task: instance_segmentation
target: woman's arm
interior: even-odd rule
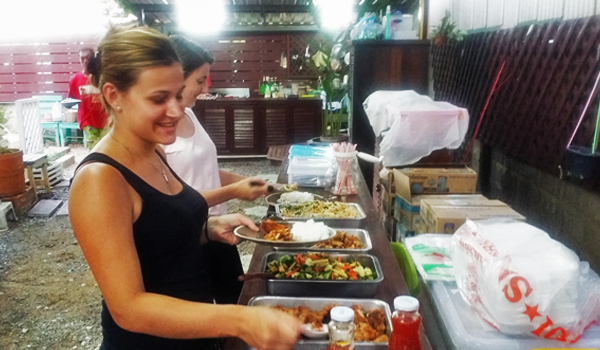
[[[221,183],[222,186],[226,186],[242,180],[247,179],[247,177],[222,170],[219,170],[219,175]]]
[[[139,261],[133,238],[132,225],[141,210],[141,200],[117,170],[105,164],[95,163],[87,165],[79,171],[70,190],[69,209],[73,229],[115,322],[124,329],[134,332],[170,338],[197,338],[230,336],[239,337],[252,346],[262,349],[292,349],[300,330],[299,322],[276,310],[232,305],[219,305],[190,302],[162,295],[145,292]]]
[[[203,191],[201,193],[208,203],[209,207],[214,206],[235,198],[252,201],[263,195],[269,194],[269,186],[265,181],[258,177],[245,177],[227,172],[227,176],[230,180],[236,178],[240,178],[242,179],[219,188]]]

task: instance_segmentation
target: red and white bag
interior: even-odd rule
[[[452,240],[451,251],[456,281],[464,300],[486,321],[503,333],[514,335],[528,335],[570,343],[576,342],[585,330],[600,319],[600,279],[587,262],[581,262],[575,253],[540,229],[520,221],[501,219],[492,219],[474,222],[469,220],[455,232]]]

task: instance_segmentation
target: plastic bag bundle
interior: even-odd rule
[[[590,269],[588,262],[581,262],[575,253],[559,242],[551,239],[546,232],[520,221],[492,219],[474,222],[469,220],[455,232],[452,240],[451,251],[456,281],[463,298],[479,315],[501,332],[513,335],[526,335],[572,343],[576,342],[587,328],[600,319],[600,277]]]
[[[468,129],[469,119],[468,111],[445,102],[434,101],[427,96],[420,95],[410,89],[403,91],[377,91],[371,94],[363,103],[363,107],[375,134],[379,135],[385,130],[389,130],[383,138],[380,144],[380,154],[383,158],[384,165],[388,167],[401,166],[414,163],[435,150],[444,148],[455,149],[461,145]]]

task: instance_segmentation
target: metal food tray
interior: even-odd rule
[[[332,253],[328,254],[336,260],[339,256],[342,262],[353,261],[357,261],[364,267],[369,267],[376,275],[374,280],[305,280],[286,278],[267,278],[266,281],[267,290],[270,295],[291,296],[349,297],[362,298],[371,297],[376,293],[378,285],[384,278],[382,270],[378,260],[375,256],[363,253],[355,254]],[[264,255],[261,263],[261,272],[267,272],[267,263],[279,259],[286,254],[292,256],[298,254],[298,251],[277,251],[268,253]]]
[[[300,306],[304,306],[309,308],[314,311],[318,310],[331,305],[338,305],[345,306],[360,305],[366,313],[376,309],[383,309],[386,314],[386,318],[385,322],[386,328],[386,333],[390,338],[392,329],[391,322],[391,313],[389,305],[381,300],[371,299],[351,299],[329,298],[300,298],[272,296],[259,296],[251,298],[248,304],[250,306],[262,306],[273,307],[279,305],[289,308]],[[304,349],[308,348],[317,349],[324,349],[328,343],[328,339],[313,339],[301,337],[298,341],[294,349]],[[388,343],[361,342],[355,343],[357,349],[388,349]]]
[[[372,245],[370,235],[367,231],[363,229],[347,228],[331,228],[336,231],[345,231],[348,235],[357,236],[364,245],[364,248],[355,248],[351,249],[347,248],[312,248],[314,247],[307,248],[306,246],[302,247],[296,247],[274,246],[274,250],[301,250],[306,251],[307,249],[311,251],[320,252],[334,252],[347,253],[362,252],[366,252],[372,249]]]
[[[297,221],[306,220],[312,219],[316,221],[322,222],[328,226],[333,227],[352,227],[357,228],[361,226],[362,221],[366,218],[366,214],[362,207],[357,203],[351,203],[343,202],[356,208],[359,213],[359,218],[339,218],[317,217],[287,217],[282,215],[280,205],[274,206],[275,210],[277,216],[283,220]]]

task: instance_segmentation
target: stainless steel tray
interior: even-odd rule
[[[357,203],[345,203],[356,208],[359,213],[359,218],[335,218],[313,217],[286,217],[281,214],[281,205],[274,206],[276,215],[283,220],[304,220],[313,219],[324,223],[328,226],[333,227],[351,227],[358,228],[366,217],[366,214],[362,207]]]
[[[365,229],[345,228],[331,228],[336,231],[344,231],[350,235],[357,236],[361,241],[364,245],[364,248],[352,249],[338,248],[307,248],[306,246],[302,247],[291,247],[275,246],[274,249],[277,250],[302,250],[306,251],[308,249],[311,251],[320,252],[334,252],[347,253],[362,252],[366,252],[372,249],[372,245],[369,233]]]
[[[386,334],[390,337],[392,328],[391,323],[391,313],[389,305],[381,300],[371,299],[351,299],[329,298],[300,298],[272,296],[259,296],[251,298],[248,305],[253,306],[273,306],[280,305],[284,307],[291,307],[304,306],[314,310],[318,310],[330,305],[340,305],[345,306],[360,305],[366,313],[376,309],[383,309],[386,314]],[[301,337],[295,347],[297,349],[310,347],[320,349],[325,348],[327,344],[327,339],[312,339]],[[388,343],[360,342],[355,342],[356,348],[371,349],[388,349]]]
[[[330,253],[333,258],[340,257],[342,262],[349,261],[358,261],[362,266],[371,268],[376,275],[374,279],[369,281],[361,280],[356,281],[352,280],[300,280],[288,278],[280,278],[282,279],[270,278],[266,279],[267,292],[272,295],[287,296],[309,296],[332,297],[351,297],[360,298],[371,297],[376,293],[378,285],[384,278],[382,270],[378,260],[375,256],[363,253],[357,254]],[[277,260],[287,254],[293,256],[299,253],[296,251],[278,251],[268,253],[264,255],[261,263],[261,272],[267,271],[267,264],[272,261]]]

